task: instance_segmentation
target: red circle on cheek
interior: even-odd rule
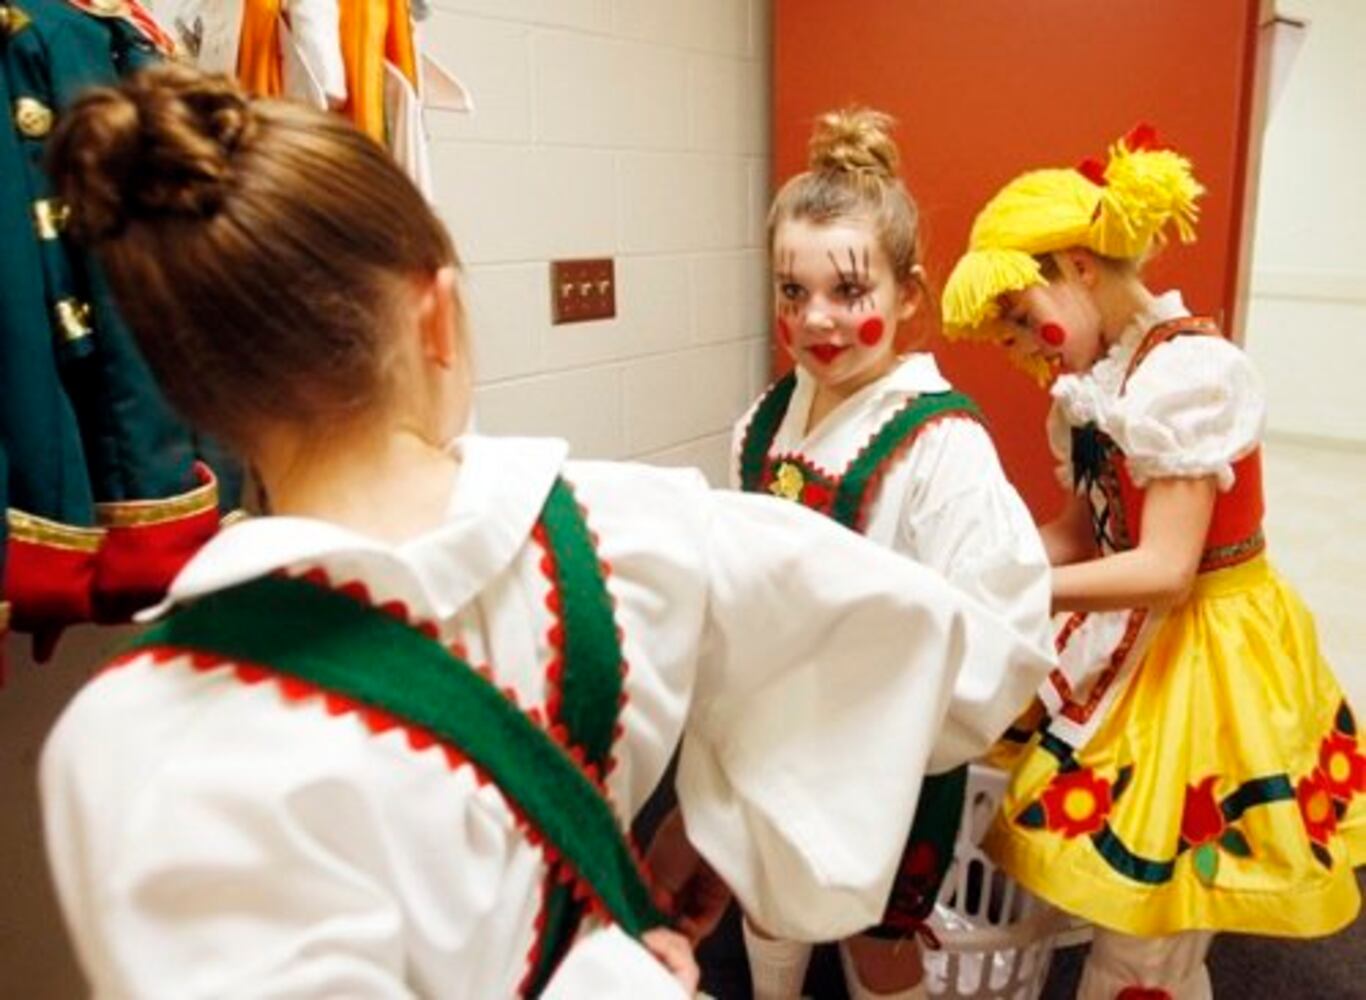
[[[784,345],[790,346],[792,342],[792,336],[790,327],[782,317],[776,320],[777,329],[780,339]]]
[[[1039,332],[1040,337],[1044,342],[1050,346],[1057,347],[1062,345],[1066,341],[1067,337],[1066,331],[1059,325],[1054,323],[1048,323],[1041,325]]]
[[[882,338],[885,328],[884,321],[879,317],[873,317],[864,322],[858,329],[858,335],[861,342],[865,345],[870,347],[878,344]]]

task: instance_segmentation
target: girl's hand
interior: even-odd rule
[[[660,905],[674,920],[678,928],[695,947],[712,933],[723,916],[732,899],[731,891],[688,841],[680,813],[676,808],[661,824],[650,846],[646,859],[656,889],[662,897]]]
[[[657,928],[642,935],[642,944],[669,972],[682,987],[690,998],[696,995],[700,981],[700,971],[696,963],[691,944],[683,934],[664,928]]]
[[[1057,517],[1040,528],[1040,532],[1051,566],[1062,566],[1093,559],[1100,554],[1097,550],[1092,524],[1090,505],[1084,497],[1074,494],[1068,497],[1065,507]]]

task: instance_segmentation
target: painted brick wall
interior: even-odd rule
[[[767,379],[768,294],[763,229],[769,171],[769,0],[435,0],[433,16],[423,25],[425,44],[469,85],[478,108],[475,116],[431,115],[436,198],[467,265],[478,383],[476,420],[485,432],[563,435],[581,457],[630,458],[701,466],[716,483],[724,479],[729,426]],[[548,262],[555,257],[614,256],[617,268],[618,316],[612,321],[550,326]]]

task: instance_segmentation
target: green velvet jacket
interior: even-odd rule
[[[45,143],[60,116],[87,87],[112,83],[164,57],[171,41],[129,0],[0,0],[0,104],[7,110],[0,128],[0,365],[0,581],[0,625],[47,636],[76,621],[118,621],[155,599],[190,554],[217,529],[220,514],[236,503],[238,479],[229,462],[203,459],[206,450],[169,409],[121,319],[111,290],[92,257],[65,237],[63,211],[44,168]]]

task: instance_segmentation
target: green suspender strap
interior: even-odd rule
[[[769,452],[788,409],[796,384],[796,372],[791,372],[773,384],[756,407],[743,439],[740,458],[740,481],[741,489],[748,492],[759,492],[763,487],[768,465]]]
[[[901,455],[927,426],[941,417],[953,416],[982,421],[981,411],[969,397],[956,391],[917,395],[883,424],[839,478],[817,494],[825,500],[819,509],[852,530],[862,532],[869,504],[890,464]],[[740,469],[742,489],[752,492],[763,491],[773,481],[775,469],[786,463],[796,466],[803,475],[821,478],[819,474],[805,466],[799,457],[769,456],[770,451],[786,413],[795,385],[795,377],[790,374],[773,386],[757,406],[741,447]]]
[[[630,844],[606,798],[598,776],[608,769],[622,689],[622,656],[602,569],[582,514],[569,488],[560,480],[548,499],[534,536],[547,550],[542,566],[551,581],[559,612],[551,640],[562,658],[552,669],[552,702],[547,731],[463,659],[405,622],[346,594],[304,579],[266,576],[202,598],[140,636],[131,649],[204,653],[306,684],[386,714],[474,763],[490,777],[535,837],[543,838],[552,870],[536,962],[522,988],[527,995],[539,995],[573,938],[586,908],[603,913],[634,937],[666,922],[654,904]]]
[[[889,465],[906,450],[926,427],[940,418],[951,416],[981,420],[980,410],[970,398],[956,391],[921,394],[911,400],[882,426],[846,470],[835,494],[830,516],[847,527],[862,533],[869,502]]]

